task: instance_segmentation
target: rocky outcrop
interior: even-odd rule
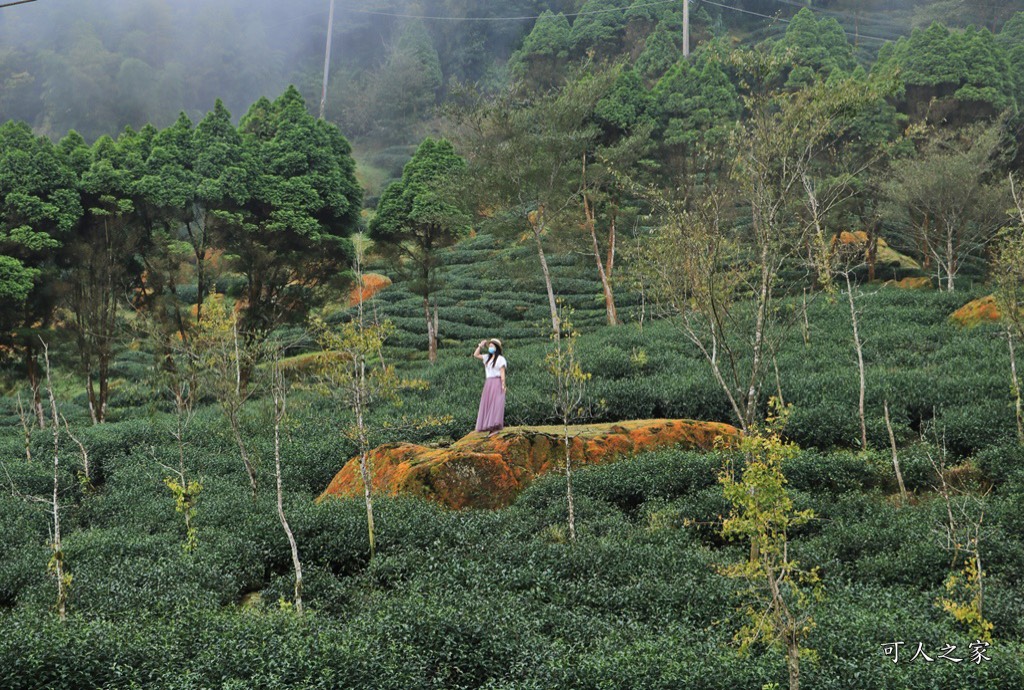
[[[1000,310],[993,294],[970,301],[955,311],[950,317],[954,321],[962,326],[969,327],[984,323],[997,322],[1001,317]]]
[[[876,251],[876,262],[881,265],[897,266],[901,268],[918,270],[922,267],[911,258],[891,248],[884,238],[878,237]],[[843,231],[838,235],[838,240],[841,244],[858,247],[862,251],[866,250],[868,243],[867,233],[863,231]]]
[[[562,428],[558,426],[511,427],[491,437],[481,433],[471,433],[448,447],[429,447],[408,443],[386,444],[370,452],[373,490],[390,494],[405,493],[424,497],[452,508],[499,508],[509,505],[521,491],[537,477],[564,465],[564,446]],[[612,462],[641,451],[677,446],[690,449],[710,449],[720,440],[729,443],[740,434],[736,428],[727,424],[686,420],[653,419],[570,427],[570,455],[575,466]],[[317,501],[330,496],[346,497],[363,493],[357,458],[352,458],[337,474]]]
[[[919,277],[906,277],[899,280],[893,280],[885,281],[882,285],[902,289],[928,289],[932,288],[932,281],[931,277],[921,276]]]

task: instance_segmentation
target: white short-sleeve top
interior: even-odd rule
[[[507,365],[507,361],[502,355],[498,355],[494,360],[493,363],[488,363],[489,355],[484,358],[485,376],[487,378],[491,378],[500,377],[501,373],[501,369]]]

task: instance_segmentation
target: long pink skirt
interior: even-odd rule
[[[501,377],[486,378],[481,398],[475,430],[489,432],[502,430],[504,426],[505,393],[502,392]]]

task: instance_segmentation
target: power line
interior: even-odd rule
[[[501,21],[534,20],[538,19],[543,15],[494,17],[461,17],[417,15],[358,9],[349,9],[350,12],[382,16],[414,19],[460,21]],[[676,4],[679,0],[657,0],[652,2],[632,6],[628,8],[614,8],[599,10],[583,11],[572,13],[561,13],[565,18],[616,12],[624,12],[631,9]]]
[[[3,8],[17,5],[26,4],[31,2],[35,2],[37,0],[15,0],[17,1],[8,2],[0,4],[0,8]]]
[[[488,17],[421,15],[352,8],[348,8],[347,12],[398,18],[428,20],[493,22],[504,21],[537,20],[544,15]],[[632,6],[628,8],[615,8],[567,13],[560,13],[566,17],[575,17],[616,12],[624,12],[628,10],[649,7],[676,4],[679,0],[655,0],[655,1]],[[698,0],[703,4],[711,5],[725,9],[783,22],[790,23],[791,19],[782,18],[708,0]],[[845,34],[862,39],[888,42],[896,39],[891,38],[868,35],[843,29]],[[293,18],[291,21],[312,16],[322,15],[324,10]],[[782,0],[777,0],[787,5],[796,3],[786,3]],[[25,3],[35,0],[20,0]]]
[[[701,0],[702,4],[707,4],[743,13],[779,21],[790,24],[792,20],[776,16],[768,15],[741,8],[714,2],[710,0]],[[874,40],[883,42],[889,42],[894,39],[866,35],[843,30],[845,34],[862,39]]]
[[[875,18],[870,14],[862,16],[845,13],[809,6],[795,0],[773,0],[776,2],[790,6],[808,9],[816,13],[837,18],[845,19],[851,21],[878,24],[880,28],[896,29],[902,34],[911,28],[910,24],[897,23],[887,19],[879,18]]]

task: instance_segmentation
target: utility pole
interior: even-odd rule
[[[689,0],[683,0],[683,54],[684,58],[688,58],[689,54]]]
[[[319,113],[319,119],[324,119],[326,104],[328,80],[332,41],[334,11],[335,7],[335,0],[331,0],[330,5],[327,30],[327,36],[321,99]]]

